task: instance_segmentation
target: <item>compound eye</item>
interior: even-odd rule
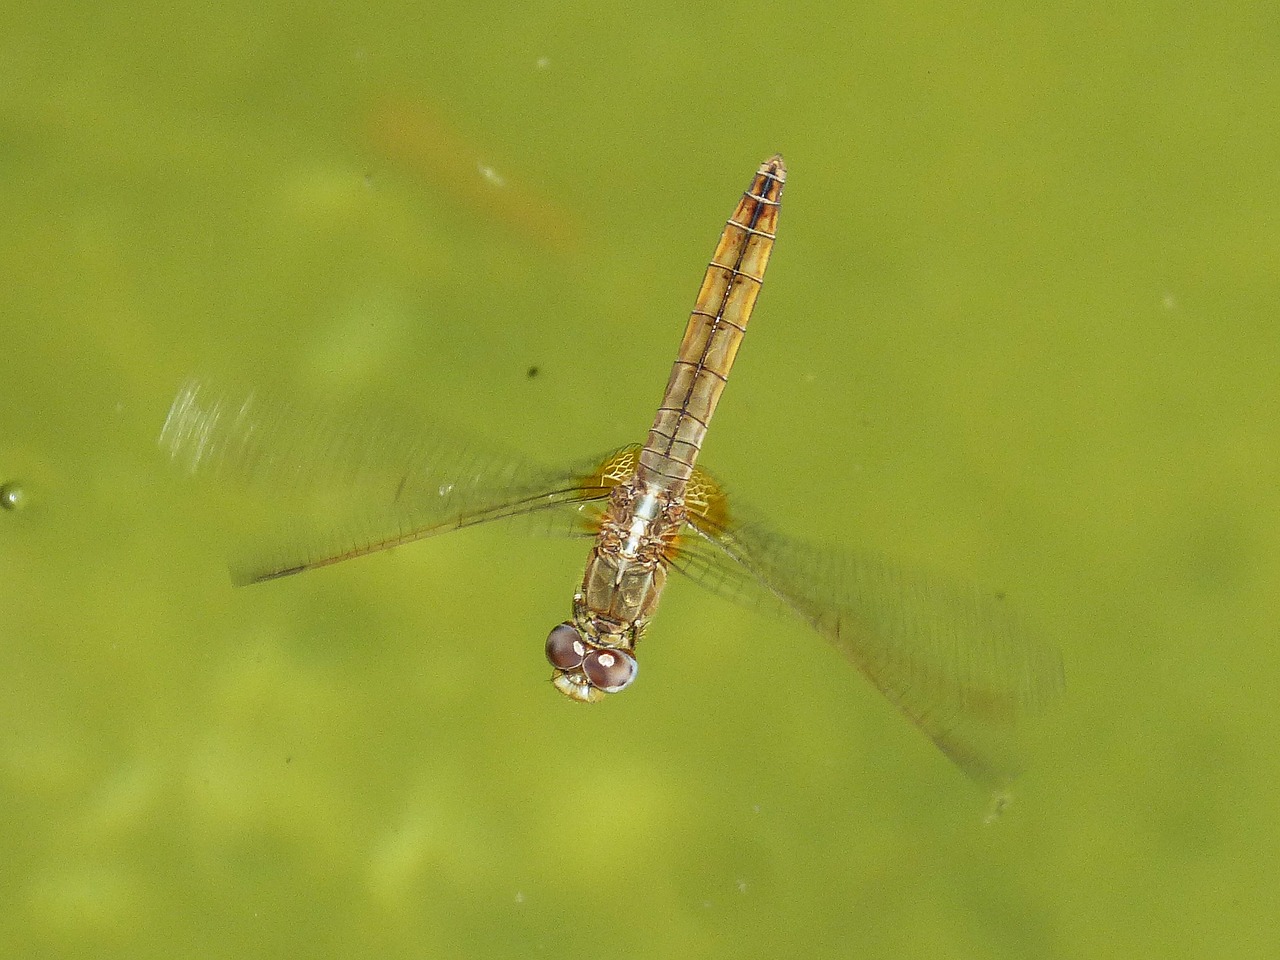
[[[587,649],[576,628],[567,621],[553,628],[546,641],[546,656],[550,663],[559,670],[566,671],[576,670],[582,663]]]
[[[582,662],[582,668],[591,684],[606,693],[619,692],[630,684],[636,677],[639,668],[634,657],[625,651],[613,649],[601,649],[590,652]]]

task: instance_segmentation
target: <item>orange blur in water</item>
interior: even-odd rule
[[[378,152],[457,201],[495,221],[501,222],[524,236],[562,252],[576,245],[580,233],[569,214],[551,201],[514,181],[509,169],[492,154],[487,154],[436,109],[424,102],[401,97],[387,97],[369,112],[366,134]]]

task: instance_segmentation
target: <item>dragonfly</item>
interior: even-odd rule
[[[777,154],[762,163],[725,224],[702,282],[659,407],[644,443],[625,446],[573,468],[549,470],[508,452],[449,437],[444,429],[413,429],[344,412],[312,416],[254,393],[229,393],[206,381],[190,380],[177,394],[160,435],[160,445],[189,472],[228,473],[268,488],[327,494],[329,501],[309,526],[289,520],[263,553],[252,552],[232,569],[237,584],[269,581],[489,521],[524,519],[555,533],[594,538],[569,617],[551,629],[544,644],[555,688],[574,702],[595,703],[630,687],[639,675],[637,654],[672,570],[731,600],[799,617],[835,648],[963,771],[998,792],[1020,772],[1014,725],[1058,695],[1062,664],[1055,649],[1034,640],[1000,594],[907,570],[875,554],[809,545],[762,522],[699,463],[700,452],[759,295],[774,243],[787,171]]]

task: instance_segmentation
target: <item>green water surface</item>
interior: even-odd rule
[[[56,4],[15,12],[0,40],[0,481],[21,488],[21,509],[0,510],[0,957],[1246,958],[1275,956],[1280,594],[1280,13],[1265,5],[1119,2],[1104,5],[910,4]],[[1067,695],[1032,733],[1032,765],[1003,819],[986,825],[984,797],[804,626],[767,619],[676,582],[646,642],[640,681],[602,707],[574,708],[548,686],[542,638],[568,612],[583,546],[480,529],[253,589],[233,589],[224,573],[229,544],[252,529],[255,508],[235,492],[186,481],[155,448],[166,408],[187,376],[208,374],[311,398],[374,395],[401,421],[439,420],[558,465],[643,437],[720,225],[761,159],[785,154],[791,173],[770,277],[707,446],[707,463],[779,526],[1004,590],[1064,653]]]

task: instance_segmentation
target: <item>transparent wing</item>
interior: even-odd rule
[[[578,471],[549,471],[508,452],[452,440],[441,431],[416,425],[414,429],[348,408],[326,410],[303,409],[250,392],[229,392],[195,379],[178,391],[159,438],[160,445],[184,470],[247,484],[280,507],[274,527],[243,550],[231,565],[235,582],[248,583],[284,576],[407,543],[473,524],[522,517],[549,533],[577,535],[591,532],[596,503],[606,498],[627,467],[626,449]]]
[[[690,497],[690,525],[697,535],[684,538],[673,566],[712,591],[739,602],[786,610],[801,617],[833,645],[948,756],[977,782],[999,791],[1021,772],[1013,726],[1019,718],[1035,713],[1061,693],[1062,667],[1058,652],[1029,638],[1020,620],[1001,595],[988,594],[972,586],[906,571],[885,558],[818,548],[784,536],[755,521],[731,520],[720,486],[701,473]],[[742,512],[734,503],[735,519]]]

